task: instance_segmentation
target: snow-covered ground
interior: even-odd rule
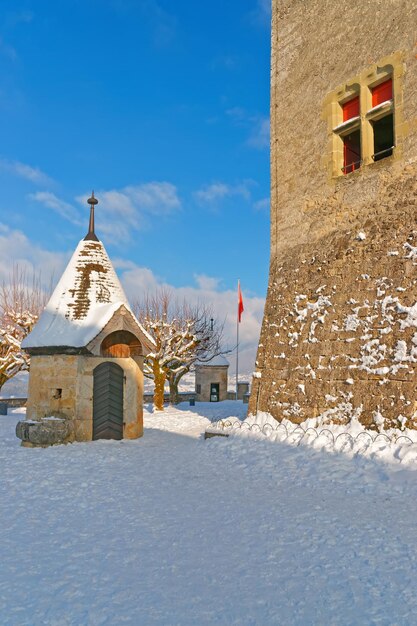
[[[417,473],[400,464],[389,464],[370,459],[247,436],[203,440],[200,435],[212,419],[244,416],[245,408],[241,403],[227,402],[169,409],[162,415],[146,414],[145,437],[136,441],[81,443],[44,449],[23,449],[13,434],[18,412],[0,419],[0,625],[180,625],[302,625],[415,624],[417,615],[416,566]]]
[[[256,416],[250,415],[243,421],[238,417],[227,417],[213,421],[208,430],[212,433],[270,440],[276,442],[284,442],[291,445],[311,446],[315,449],[330,452],[342,453],[351,456],[359,455],[385,462],[406,465],[413,469],[417,469],[417,430],[404,427],[400,429],[384,429],[382,424],[378,430],[365,429],[358,419],[353,416],[348,424],[335,424],[315,418],[308,419],[301,424],[296,424],[285,418],[279,423],[268,413],[259,412]]]

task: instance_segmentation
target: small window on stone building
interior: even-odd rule
[[[358,118],[360,114],[360,104],[359,95],[353,98],[342,104],[343,118],[343,122],[346,122],[355,118]]]
[[[394,146],[393,119],[393,115],[391,114],[372,123],[374,135],[374,151],[373,158],[375,162],[388,156],[392,155]]]
[[[62,398],[62,388],[56,388],[53,393],[53,397],[54,399],[58,399]]]
[[[371,88],[372,98],[372,107],[366,115],[371,125],[373,133],[373,149],[372,160],[377,161],[392,155],[394,147],[394,126],[393,103],[393,89],[392,78],[390,78]]]
[[[372,95],[372,107],[380,106],[381,104],[392,101],[392,78],[389,79],[372,88],[371,87]]]
[[[400,52],[396,52],[391,55],[368,67],[355,77],[346,77],[347,81],[328,94],[324,102],[324,112],[328,122],[328,131],[329,135],[327,164],[329,175],[334,178],[351,174],[357,170],[365,168],[388,157],[395,159],[401,158],[405,136],[409,130],[404,122],[403,87],[404,65],[404,55]]]
[[[197,384],[196,387],[196,392],[197,394],[201,394],[201,384]]]
[[[334,129],[334,133],[338,136],[343,156],[343,163],[341,169],[344,175],[348,174],[360,168],[361,164],[361,139],[360,116],[360,100],[359,96],[354,94],[346,100],[339,103],[340,106],[341,120],[340,124]]]
[[[344,165],[343,169],[345,175],[359,168],[361,164],[361,152],[360,129],[357,129],[343,137],[344,155]]]

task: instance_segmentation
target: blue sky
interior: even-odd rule
[[[269,253],[269,3],[265,0],[213,0],[209,2],[145,0],[2,0],[0,11],[0,217],[3,253],[0,257],[2,275],[14,260],[38,265],[43,272],[58,272],[86,230],[89,209],[84,201],[94,187],[98,200],[96,228],[130,293],[166,283],[183,294],[193,291],[214,292],[219,296],[233,290],[239,276],[248,301],[253,298],[258,322],[266,290]]]

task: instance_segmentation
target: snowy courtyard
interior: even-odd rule
[[[5,626],[72,625],[168,625],[387,624],[416,624],[417,605],[416,584],[417,546],[415,536],[417,513],[417,474],[413,468],[277,442],[251,437],[201,438],[210,420],[235,416],[243,418],[246,407],[239,402],[227,402],[169,409],[162,415],[145,414],[145,436],[135,441],[101,441],[38,449],[22,449],[14,433],[19,411],[0,418],[1,505],[0,510],[0,623]]]

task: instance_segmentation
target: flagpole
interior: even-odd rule
[[[237,331],[236,358],[236,400],[238,400],[238,378],[239,356],[239,308],[240,304],[239,302],[240,284],[240,280],[238,280],[238,293],[237,312],[236,325]]]

